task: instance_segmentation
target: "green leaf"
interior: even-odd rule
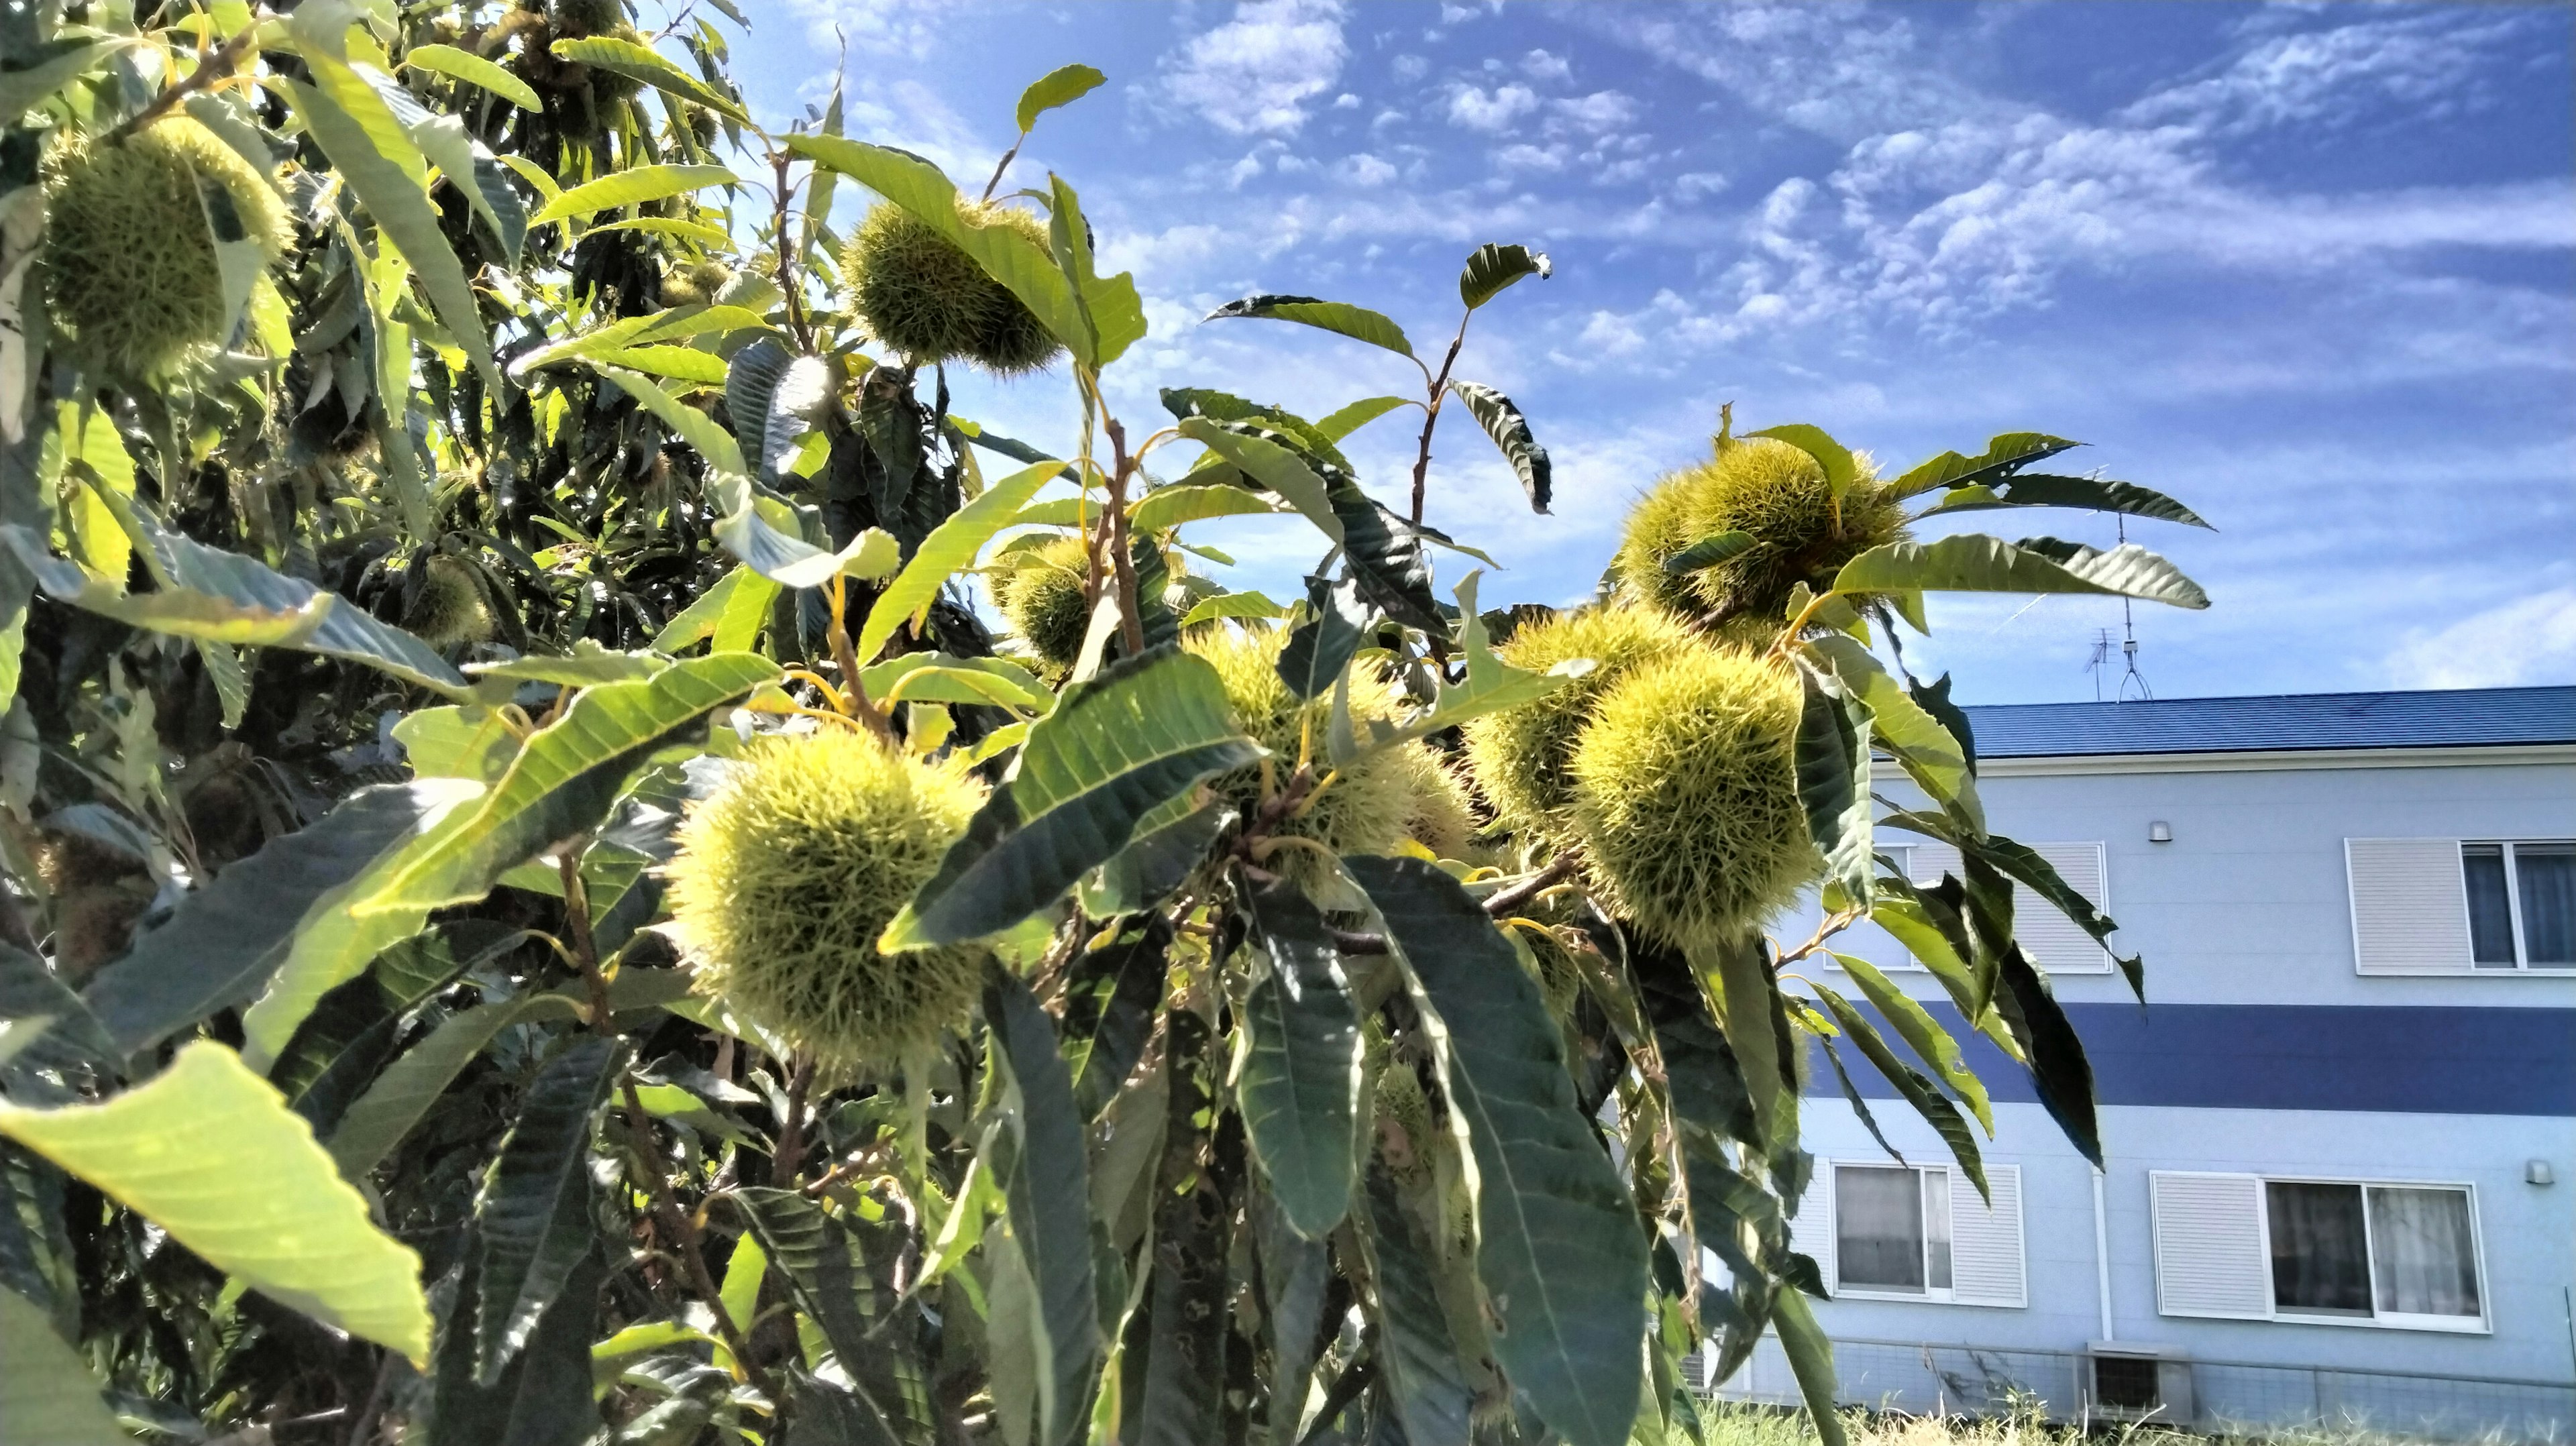
[[[2109,950],[2111,936],[2118,928],[2115,921],[2095,908],[2091,901],[2063,880],[2049,861],[2034,850],[2011,839],[1989,835],[1977,841],[1974,850],[1994,866],[2031,889]],[[2119,956],[2114,951],[2114,959],[2138,999],[2143,1005],[2143,961],[2141,955]]]
[[[1129,521],[1138,533],[1165,531],[1190,522],[1233,516],[1272,514],[1279,510],[1262,498],[1240,486],[1220,485],[1173,485],[1152,489],[1129,508]]]
[[[465,678],[420,639],[378,620],[336,594],[279,573],[254,560],[163,530],[138,509],[133,519],[164,583],[151,593],[128,593],[119,579],[93,578],[76,564],[52,557],[41,534],[21,524],[0,525],[0,540],[51,598],[147,630],[244,646],[288,647],[370,665],[405,681],[460,699],[470,692]]]
[[[1991,485],[1979,484],[1955,488],[1919,516],[2019,507],[2067,507],[2119,513],[2207,528],[2211,525],[2175,499],[2155,490],[2124,482],[2071,476],[2031,474],[2015,476]]]
[[[1855,479],[1856,465],[1851,452],[1821,429],[1807,424],[1786,424],[1751,433],[1749,437],[1779,440],[1805,452],[1819,464],[1832,496],[1838,499],[1849,490]]]
[[[612,35],[555,40],[550,48],[555,57],[623,75],[715,112],[739,125],[750,126],[753,120],[739,104],[648,47]]]
[[[1939,1093],[1933,1082],[1898,1059],[1871,1023],[1837,992],[1820,984],[1814,987],[1843,1031],[1909,1104],[1941,1135],[1965,1175],[1990,1204],[1990,1195],[1975,1135],[1954,1104]]]
[[[1149,915],[1144,925],[1105,946],[1076,955],[1066,968],[1063,1053],[1072,1077],[1073,1094],[1085,1120],[1096,1120],[1108,1107],[1144,1052],[1164,995],[1173,932],[1160,915]]]
[[[1410,399],[1392,396],[1378,396],[1355,401],[1323,417],[1313,424],[1316,431],[1330,441],[1337,443],[1379,417],[1408,405],[1420,405]]]
[[[1800,643],[1812,665],[1819,665],[1866,708],[1873,736],[1929,795],[1945,805],[1956,804],[1981,827],[1984,816],[1967,747],[1948,724],[1926,708],[1913,690],[1901,686],[1859,640],[1842,633],[1825,633]]]
[[[1206,598],[1194,605],[1180,621],[1185,629],[1204,623],[1224,619],[1257,620],[1276,620],[1288,615],[1289,610],[1258,591],[1238,593],[1226,593]]]
[[[1686,958],[1674,951],[1639,940],[1631,942],[1630,963],[1637,985],[1638,1000],[1661,1054],[1674,1114],[1718,1140],[1733,1139],[1758,1147],[1764,1138],[1743,1073],[1731,1046],[1714,1022],[1699,979]]]
[[[1179,422],[1177,429],[1183,436],[1203,444],[1263,487],[1282,497],[1336,544],[1344,542],[1343,520],[1335,508],[1324,479],[1294,450],[1260,433],[1265,429],[1192,416]]]
[[[1279,319],[1321,329],[1361,341],[1411,358],[1414,354],[1406,336],[1396,322],[1380,313],[1350,304],[1304,296],[1277,294],[1257,294],[1233,301],[1212,311],[1204,320],[1239,318]]]
[[[2017,945],[2004,948],[2000,962],[2001,980],[2007,992],[1996,1001],[2004,1019],[2027,1060],[2040,1101],[2082,1155],[2099,1169],[2102,1161],[2093,1074],[2080,1038],[2047,985]]]
[[[889,925],[879,946],[891,952],[995,934],[1056,901],[1081,875],[1120,852],[1140,820],[1208,775],[1258,763],[1262,750],[1236,728],[1222,684],[1208,663],[1165,645],[1114,663],[1093,679],[1067,688],[1053,712],[1032,726],[1011,781],[997,789],[931,878]]]
[[[1783,1288],[1772,1293],[1772,1319],[1822,1446],[1847,1446],[1846,1432],[1836,1408],[1837,1394],[1830,1342],[1814,1319],[1801,1291]]]
[[[1489,646],[1483,618],[1475,603],[1481,569],[1462,578],[1455,592],[1459,609],[1458,646],[1466,664],[1466,678],[1458,684],[1436,681],[1434,706],[1398,729],[1380,736],[1380,742],[1428,736],[1479,716],[1521,706],[1551,694],[1590,671],[1592,660],[1568,660],[1541,674],[1504,664]]]
[[[1992,483],[2026,466],[2084,444],[2039,433],[2025,432],[1994,435],[1984,453],[1975,458],[1964,457],[1955,451],[1945,452],[1913,468],[1890,485],[1891,496],[1902,499],[1939,487],[1959,488]]]
[[[133,1438],[121,1429],[102,1398],[101,1387],[84,1360],[55,1331],[44,1310],[12,1290],[0,1289],[0,1421],[12,1443],[42,1443],[46,1446],[129,1446]]]
[[[1774,1147],[1793,1146],[1796,1099],[1783,1037],[1774,1022],[1777,988],[1767,963],[1768,947],[1759,937],[1689,952],[1695,972],[1711,987],[1719,1008],[1719,1022],[1724,1036],[1739,1063],[1764,1140]]]
[[[124,1057],[84,1002],[37,956],[0,943],[0,1020],[24,1022],[28,1027],[23,1035],[11,1031],[13,1053],[0,1069],[64,1069],[90,1063],[113,1065]],[[0,1217],[0,1240],[4,1240],[8,1222]],[[5,1203],[0,1203],[0,1216],[6,1216]]]
[[[531,654],[507,661],[467,665],[475,679],[503,678],[516,682],[542,682],[573,688],[649,678],[668,666],[668,660],[646,652],[615,652],[588,638],[575,639],[570,656]]]
[[[512,363],[510,374],[520,378],[546,366],[578,360],[614,362],[617,357],[660,345],[711,334],[744,331],[768,332],[768,327],[758,313],[739,306],[696,305],[620,320],[575,337],[536,348]],[[681,423],[674,422],[651,398],[639,396],[638,400],[680,431]],[[698,447],[712,462],[720,460],[702,446]],[[698,446],[695,438],[682,431],[683,438]],[[703,419],[703,425],[712,429],[712,419]]]
[[[0,72],[0,123],[12,124],[97,63],[134,43],[129,37],[117,36],[89,39],[65,36],[35,45],[33,53],[12,57],[12,66]]]
[[[985,544],[1027,504],[1038,490],[1065,470],[1065,463],[1048,461],[1033,465],[991,484],[979,497],[959,508],[932,531],[870,609],[855,644],[860,660],[874,659],[903,623],[926,611],[950,578],[973,563]]]
[[[1907,995],[1872,964],[1857,957],[1836,953],[1834,958],[1920,1060],[1962,1097],[1991,1138],[1994,1129],[1988,1092],[1973,1071],[1967,1068],[1955,1041],[1920,1004]]]
[[[654,651],[672,655],[703,641],[711,641],[712,652],[752,651],[780,585],[741,564],[669,621],[651,643]]]
[[[1742,553],[1755,545],[1756,539],[1749,533],[1730,529],[1699,540],[1666,560],[1662,566],[1668,574],[1683,575],[1707,568]]]
[[[2210,604],[2202,589],[2162,557],[2132,543],[2104,553],[2085,548],[2063,562],[1984,534],[1961,534],[1926,543],[1899,540],[1872,548],[1843,565],[1832,590],[1838,594],[1908,591],[1970,591],[2052,594],[2094,594],[2132,597],[2203,610]]]
[[[298,119],[426,290],[437,318],[481,373],[495,397],[506,391],[491,350],[490,334],[465,271],[441,229],[439,210],[428,197],[425,159],[381,96],[340,54],[340,36],[329,33],[329,21],[317,13],[309,22],[298,19],[300,50],[315,83],[288,80],[283,83]]]
[[[1083,215],[1076,192],[1060,176],[1049,173],[1050,234],[1053,256],[1072,285],[1072,293],[1085,328],[1088,346],[1068,340],[1068,345],[1095,368],[1106,366],[1146,333],[1147,324],[1131,278],[1125,274],[1105,279],[1097,276],[1091,245],[1092,230]]]
[[[1020,980],[995,963],[988,967],[983,1012],[992,1034],[1016,1146],[1003,1179],[1010,1235],[1035,1287],[1036,1305],[1026,1324],[1035,1344],[1037,1446],[1058,1446],[1073,1439],[1085,1427],[1092,1382],[1101,1354],[1093,1271],[1084,1125],[1050,1019]]]
[[[1508,397],[1496,389],[1475,382],[1451,380],[1450,389],[1466,406],[1513,467],[1536,514],[1548,514],[1552,493],[1552,465],[1546,449],[1535,442],[1524,415]]]
[[[1442,1087],[1464,1127],[1476,1164],[1477,1272],[1500,1324],[1493,1341],[1497,1358],[1543,1421],[1574,1446],[1621,1446],[1636,1415],[1642,1379],[1640,1302],[1646,1290],[1646,1248],[1630,1199],[1576,1100],[1560,1032],[1533,980],[1480,906],[1447,874],[1419,860],[1361,857],[1344,864],[1377,909],[1423,1010],[1437,1020]]]
[[[1294,627],[1277,664],[1278,675],[1299,698],[1310,700],[1331,690],[1356,653],[1370,620],[1369,610],[1360,602],[1357,582],[1347,579],[1336,582],[1320,575],[1307,578],[1307,616]]]
[[[931,1417],[923,1370],[893,1332],[877,1332],[874,1325],[892,1310],[892,1295],[862,1250],[855,1221],[829,1215],[795,1191],[753,1187],[735,1193],[774,1270],[782,1272],[796,1307],[819,1327],[832,1352],[858,1388],[860,1398],[885,1422],[901,1424],[898,1440],[929,1440]]]
[[[1533,252],[1523,245],[1487,243],[1471,255],[1462,272],[1459,287],[1462,300],[1470,311],[1480,308],[1498,294],[1527,276],[1536,275],[1544,279],[1552,275],[1552,263],[1544,252]]]
[[[1023,92],[1016,109],[1016,124],[1022,133],[1031,131],[1038,117],[1046,111],[1069,104],[1105,83],[1105,76],[1095,68],[1077,63],[1060,67],[1035,81]]]
[[[1272,1199],[1256,1191],[1244,1214],[1253,1231],[1260,1275],[1261,1304],[1267,1315],[1272,1345],[1269,1381],[1269,1440],[1293,1444],[1301,1418],[1307,1409],[1328,1282],[1334,1274],[1331,1255],[1325,1244],[1300,1239],[1287,1225]]]
[[[1463,1446],[1471,1440],[1471,1416],[1476,1394],[1466,1376],[1433,1273],[1439,1250],[1412,1221],[1385,1166],[1372,1160],[1365,1179],[1367,1230],[1361,1234],[1376,1285],[1377,1324],[1382,1332],[1375,1359],[1392,1386],[1393,1406],[1408,1441],[1428,1446]]]
[[[884,660],[862,669],[859,676],[871,699],[883,704],[890,700],[965,703],[992,703],[1029,713],[1049,712],[1055,700],[1044,684],[1024,667],[999,657],[965,657],[925,651]]]
[[[1320,1241],[1349,1214],[1355,1165],[1361,1063],[1359,1030],[1333,939],[1321,916],[1293,882],[1282,879],[1245,894],[1255,940],[1268,957],[1269,971],[1253,986],[1244,1009],[1247,1045],[1238,1081],[1247,1137],[1288,1225],[1303,1237]]]
[[[884,1418],[866,1398],[790,1365],[789,1411],[782,1446],[904,1446]]]
[[[478,1381],[490,1386],[520,1349],[591,1247],[597,1233],[591,1218],[588,1166],[593,1117],[621,1063],[621,1042],[604,1036],[577,1040],[545,1065],[530,1085],[475,1204],[476,1235],[480,1248],[476,1349]]]
[[[1873,861],[1870,734],[1871,716],[1867,707],[1837,684],[1829,691],[1813,668],[1800,668],[1803,702],[1795,743],[1796,775],[1810,833],[1826,862],[1826,877],[1865,910],[1872,896]]]
[[[756,480],[775,485],[780,467],[795,455],[798,437],[818,424],[821,411],[829,404],[829,373],[818,358],[793,353],[775,337],[764,337],[737,351],[724,366],[723,384],[735,434]]]
[[[554,198],[529,219],[532,226],[588,215],[599,211],[660,200],[717,185],[741,185],[741,178],[727,167],[709,164],[661,164],[627,168],[575,187]],[[599,39],[576,42],[558,42],[558,48],[565,44],[601,44],[614,42]]]
[[[1106,333],[1094,342],[1092,322],[1054,254],[1005,222],[978,224],[963,214],[955,187],[933,164],[899,151],[837,137],[799,134],[785,139],[789,152],[850,176],[922,220],[973,257],[986,272],[1028,306],[1052,334],[1072,348],[1077,362],[1097,368],[1112,358]],[[1125,306],[1135,306],[1132,281],[1122,275],[1102,285],[1125,288]]]
[[[607,1271],[600,1250],[585,1252],[552,1306],[540,1318],[520,1357],[511,1363],[497,1383],[487,1387],[478,1382],[475,1366],[474,1304],[479,1294],[469,1239],[468,1262],[459,1275],[454,1301],[442,1320],[422,1439],[430,1443],[472,1442],[508,1446],[568,1446],[595,1431],[600,1417],[593,1400],[591,1341],[596,1333],[600,1289]]]
[[[502,66],[480,56],[447,44],[430,43],[413,46],[405,54],[403,64],[447,76],[498,94],[524,110],[541,113],[544,105],[534,90]]]
[[[89,1005],[123,1055],[137,1053],[215,1013],[253,1001],[287,961],[305,925],[344,906],[350,884],[385,854],[419,836],[481,789],[450,778],[360,789],[312,826],[275,838],[188,896],[165,925],[141,937],[123,958],[101,970],[86,991]]]
[[[425,1366],[429,1352],[430,1321],[415,1253],[375,1227],[364,1199],[340,1175],[278,1093],[222,1045],[199,1039],[184,1046],[160,1076],[101,1103],[40,1110],[0,1101],[0,1131],[151,1221],[216,1268],[329,1326],[377,1342]]]

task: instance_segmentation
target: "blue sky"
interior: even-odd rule
[[[1009,140],[1020,87],[1071,60],[1106,71],[1106,87],[1042,121],[1015,175],[1060,172],[1081,191],[1109,268],[1134,271],[1153,330],[1112,373],[1114,405],[1136,425],[1154,423],[1160,386],[1210,385],[1319,415],[1354,398],[1421,386],[1400,358],[1281,324],[1197,319],[1251,291],[1314,293],[1387,311],[1426,349],[1455,326],[1457,267],[1477,243],[1516,240],[1550,252],[1556,275],[1519,286],[1481,313],[1458,372],[1511,393],[1556,461],[1557,515],[1531,516],[1508,471],[1463,414],[1443,419],[1429,519],[1509,565],[1485,581],[1484,601],[1579,599],[1607,560],[1624,506],[1661,473],[1701,455],[1723,401],[1743,428],[1811,421],[1896,468],[2005,430],[2045,430],[2093,444],[2064,462],[2179,494],[2220,530],[2133,525],[2208,587],[2211,611],[2137,607],[2142,672],[2162,696],[2576,681],[2576,8],[2062,3],[1877,7],[1348,3],[926,5],[913,0],[791,0],[759,6],[736,62],[764,118],[783,120],[828,90],[838,31],[847,36],[850,129],[980,179]],[[1921,656],[1980,702],[2085,700],[2095,630],[2121,624],[2116,601],[1937,600]],[[962,388],[956,409],[1045,446],[1067,444],[1071,385],[1062,374]],[[1235,582],[1281,592],[1317,550],[1288,518],[1207,528],[1240,562]],[[1412,458],[1402,413],[1352,439],[1364,483],[1396,501]],[[1983,526],[2110,543],[2108,518],[1986,514]]]

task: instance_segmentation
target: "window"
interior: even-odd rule
[[[2357,967],[2361,973],[2510,973],[2515,971],[2576,969],[2576,840],[2349,839],[2346,844]]]
[[[1818,1252],[1829,1261],[1834,1288],[1841,1293],[1952,1303],[2017,1306],[2025,1304],[2018,1171],[2014,1166],[1988,1166],[1991,1209],[1969,1181],[1947,1166],[1913,1167],[1875,1162],[1832,1164],[1823,1223],[1832,1248]]]
[[[2477,968],[2576,967],[2576,842],[2464,842],[2460,848],[2470,932],[2472,965]]]
[[[2484,1330],[2485,1324],[2472,1190],[2465,1185],[2271,1178],[2243,1175],[2158,1172],[2151,1176],[2159,1307],[2162,1314],[2397,1326],[2444,1330]]]

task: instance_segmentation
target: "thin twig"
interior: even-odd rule
[[[115,145],[160,118],[191,95],[207,89],[230,75],[240,62],[254,47],[261,22],[257,18],[210,56],[203,57],[199,65],[186,77],[164,88],[140,111],[108,132],[103,139],[104,144]]]
[[[1471,311],[1462,318],[1460,328],[1448,348],[1437,375],[1430,382],[1425,406],[1426,416],[1420,436],[1418,453],[1413,472],[1410,519],[1417,526],[1422,523],[1425,509],[1427,474],[1434,431],[1452,368],[1463,346]]]
[[[982,194],[981,200],[986,203],[990,202],[1003,176],[1027,139],[1030,132],[1024,130],[1000,159]]]
[[[347,1439],[347,1446],[364,1446],[373,1437],[376,1418],[386,1390],[395,1358],[395,1352],[381,1351],[381,1359],[373,1383]]]
[[[808,1120],[807,1099],[815,1071],[813,1060],[799,1059],[789,1063],[786,1106],[771,1164],[771,1184],[779,1189],[791,1186],[807,1151],[805,1132]]]
[[[788,175],[791,155],[783,149],[770,154],[776,182],[774,218],[775,248],[777,255],[775,279],[783,294],[790,327],[805,352],[810,353],[816,348],[811,325],[804,312],[799,287],[795,280],[788,225],[789,200],[793,194]]]
[[[1353,932],[1327,928],[1339,952],[1348,955],[1385,955],[1391,952],[1391,946],[1383,934]]]
[[[1489,916],[1499,918],[1510,914],[1542,892],[1572,875],[1577,867],[1572,854],[1560,854],[1547,865],[1518,884],[1491,894],[1481,904]]]
[[[897,747],[889,720],[869,697],[860,675],[860,663],[846,625],[846,575],[835,574],[830,590],[831,622],[828,639],[836,665],[843,676],[842,701],[848,714],[865,724],[881,743],[890,749]]]
[[[1126,510],[1127,484],[1135,463],[1127,454],[1123,426],[1116,417],[1107,414],[1104,401],[1102,408],[1105,429],[1113,445],[1113,462],[1103,528],[1104,546],[1110,551],[1116,579],[1123,643],[1129,656],[1140,654],[1144,647],[1133,558],[1128,541]]]

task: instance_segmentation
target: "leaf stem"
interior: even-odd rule
[[[1427,475],[1434,431],[1452,368],[1461,350],[1472,314],[1471,310],[1462,317],[1460,327],[1446,351],[1437,376],[1430,378],[1425,408],[1426,416],[1420,436],[1417,459],[1413,469],[1410,519],[1417,527],[1423,521],[1426,497]]]
[[[254,46],[263,19],[258,17],[211,55],[201,54],[200,64],[186,77],[164,88],[140,111],[109,131],[103,138],[103,144],[115,145],[157,120],[187,98],[227,78]]]
[[[1505,917],[1549,888],[1571,876],[1577,865],[1574,855],[1561,853],[1544,867],[1519,883],[1490,895],[1482,901],[1482,907],[1490,917]]]
[[[1127,485],[1135,467],[1135,459],[1128,454],[1123,426],[1115,416],[1108,413],[1104,402],[1101,409],[1104,427],[1113,447],[1113,467],[1108,480],[1108,500],[1104,512],[1102,534],[1115,574],[1123,644],[1129,657],[1142,653],[1145,647],[1138,606],[1137,583],[1128,537],[1128,523],[1126,515]],[[1099,397],[1095,385],[1092,395]]]
[[[773,150],[770,155],[776,180],[773,226],[776,255],[775,279],[783,294],[790,327],[803,351],[810,354],[816,349],[812,326],[804,311],[800,290],[794,274],[794,261],[789,239],[788,212],[793,190],[788,173],[791,157],[785,150]]]
[[[1018,154],[1029,135],[1029,131],[1023,130],[1011,146],[1001,157],[980,198],[982,202],[989,203],[1008,168]]]

